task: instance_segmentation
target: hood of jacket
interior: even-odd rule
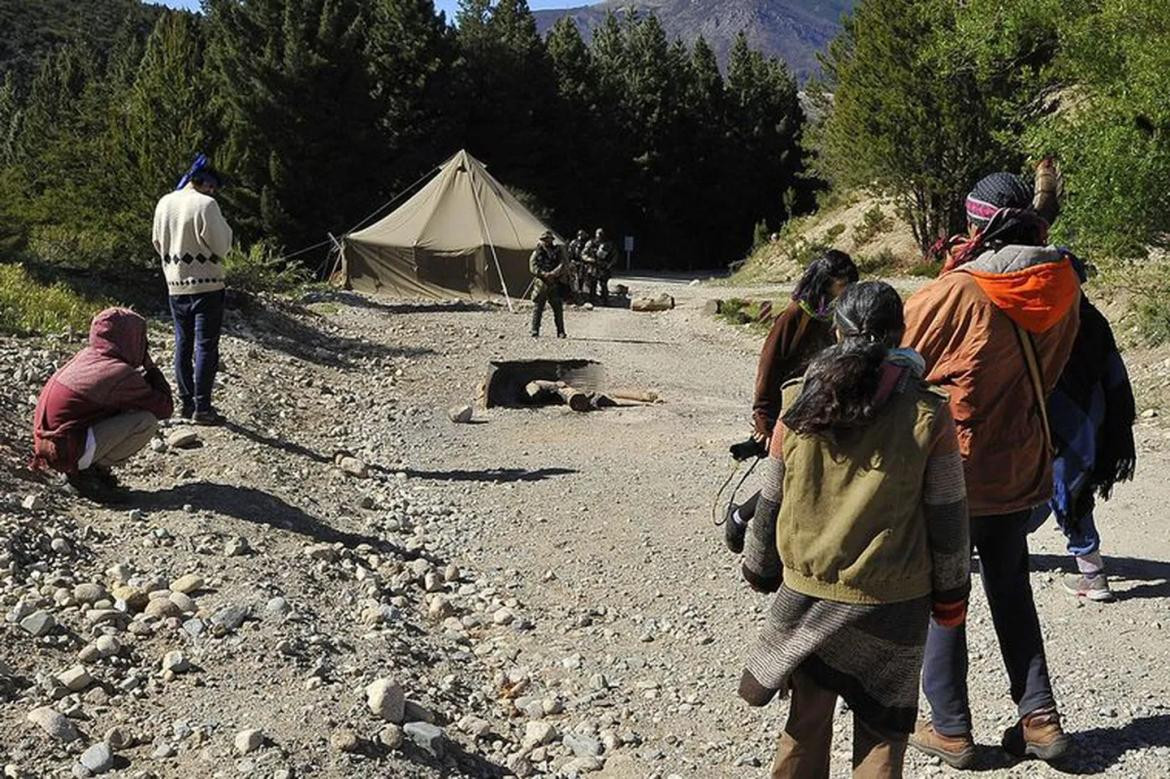
[[[1044,333],[1062,321],[1079,299],[1080,279],[1069,255],[1056,247],[1008,245],[984,253],[973,261],[953,271],[970,274],[987,297],[1018,326],[1031,333]]]
[[[138,314],[125,308],[109,308],[96,315],[92,322],[89,337],[89,347],[99,354],[116,359],[136,368],[143,366],[147,347],[146,320]]]

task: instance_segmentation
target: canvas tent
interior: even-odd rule
[[[480,298],[503,294],[521,298],[529,287],[528,258],[547,228],[469,154],[462,150],[442,165],[438,174],[402,206],[375,224],[346,236],[342,242],[340,271],[344,285],[357,291],[378,292],[408,297],[447,298],[454,296]]]

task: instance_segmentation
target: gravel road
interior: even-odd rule
[[[91,743],[111,743],[109,729],[120,726],[135,737],[107,769],[118,776],[397,776],[594,775],[617,778],[763,777],[786,705],[751,711],[734,696],[742,659],[769,603],[748,590],[711,519],[712,499],[730,467],[725,446],[744,436],[759,336],[702,315],[703,301],[743,291],[633,278],[635,291],[673,293],[680,307],[665,313],[569,309],[569,340],[528,338],[526,315],[497,307],[401,304],[342,295],[316,295],[309,314],[283,308],[229,316],[223,405],[236,427],[200,432],[200,448],[146,452],[126,478],[138,492],[128,510],[110,511],[85,504],[22,471],[21,429],[30,394],[69,346],[0,340],[0,417],[0,541],[0,607],[10,620],[0,624],[0,760],[14,776],[65,775]],[[986,609],[978,593],[971,611],[972,688],[983,775],[1170,777],[1170,543],[1163,519],[1170,494],[1166,431],[1155,417],[1140,423],[1140,475],[1099,512],[1118,603],[1082,606],[1059,589],[1063,539],[1053,527],[1034,535],[1034,582],[1057,694],[1079,752],[1060,770],[1033,763],[1010,766],[994,747],[1014,714]],[[490,359],[591,358],[604,364],[608,385],[655,389],[664,402],[582,415],[561,408],[476,410],[473,425],[449,422],[447,408],[474,401]],[[76,587],[87,582],[115,590],[109,568],[121,563],[148,598],[191,571],[208,580],[189,610],[93,624]],[[126,644],[123,654],[86,665],[98,683],[83,693],[51,681],[104,633]],[[372,712],[364,690],[377,679],[391,679],[413,703],[401,727]],[[76,742],[59,742],[25,720],[40,706],[54,706],[84,732]],[[840,718],[833,775],[847,776],[849,716]],[[35,638],[12,615],[52,614],[59,627]],[[159,664],[175,648],[188,653],[191,670],[167,675]],[[213,619],[232,605],[244,610],[245,621],[227,630]],[[955,773],[912,756],[908,776]],[[258,748],[240,738],[246,728],[263,729]],[[365,466],[365,478],[337,459],[341,452]],[[212,626],[193,636],[192,617]],[[417,726],[430,719],[442,735]]]

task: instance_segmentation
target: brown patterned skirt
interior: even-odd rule
[[[791,674],[799,667],[822,687],[837,692],[863,721],[874,728],[899,733],[912,733],[916,721],[920,674],[931,608],[929,596],[898,603],[874,605],[849,604],[812,598],[782,586],[777,594],[766,625],[748,659],[740,683],[739,693],[750,705],[763,706],[779,693],[786,696]]]

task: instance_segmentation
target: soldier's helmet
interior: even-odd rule
[[[588,238],[588,234],[586,230],[580,229],[577,234],[577,238],[583,240]]]
[[[547,229],[541,236],[540,240],[543,242],[551,242],[555,240],[555,236],[553,232]]]
[[[597,228],[595,235],[596,239],[601,240],[605,238],[605,231],[601,228]]]

